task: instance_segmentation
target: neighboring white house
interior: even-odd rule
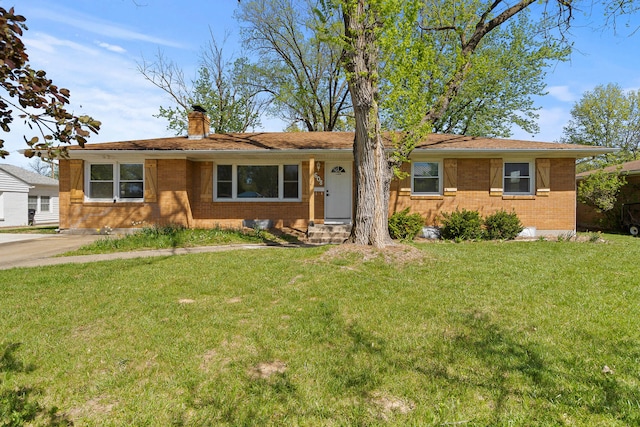
[[[0,164],[0,227],[27,226],[30,222],[29,210],[33,210],[35,214],[33,220],[35,224],[59,223],[59,184],[57,180],[32,172],[16,166],[5,164]]]

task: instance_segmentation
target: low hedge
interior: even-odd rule
[[[479,240],[483,239],[492,240],[510,240],[515,238],[524,228],[515,212],[509,213],[503,210],[495,212],[483,219],[478,211],[469,211],[464,209],[461,211],[457,210],[453,212],[441,214],[440,221],[442,225],[441,230],[441,236],[443,239],[458,240]]]

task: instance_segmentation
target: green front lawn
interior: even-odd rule
[[[297,240],[292,236],[284,234],[277,236],[268,231],[257,229],[226,229],[218,227],[207,229],[190,229],[172,225],[164,227],[145,227],[131,234],[123,235],[106,235],[92,243],[73,251],[69,251],[61,256],[72,256],[157,249],[180,248],[202,246],[215,246],[235,244],[251,244],[264,243],[281,244]]]
[[[46,425],[189,425],[317,425],[608,426],[640,425],[640,240],[625,236],[605,236],[608,243],[536,242],[425,243],[381,253],[349,247],[275,248],[2,271],[0,284],[0,426],[4,423],[2,408],[18,408],[20,402],[37,403],[39,408],[14,411],[39,415],[36,421]]]

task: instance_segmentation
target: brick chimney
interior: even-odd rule
[[[209,134],[210,128],[210,120],[205,111],[202,107],[198,106],[193,106],[193,111],[188,114],[188,139],[192,139],[194,140],[206,138]]]

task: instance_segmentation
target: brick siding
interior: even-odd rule
[[[402,210],[409,206],[411,212],[418,212],[426,218],[426,225],[438,225],[439,213],[465,209],[479,211],[481,215],[486,216],[502,209],[508,212],[515,211],[525,227],[535,227],[539,230],[574,230],[576,202],[575,195],[575,172],[574,159],[550,159],[550,190],[548,196],[490,196],[490,159],[457,159],[457,190],[453,196],[411,196],[410,191],[411,185],[409,176],[402,180],[394,180],[391,188],[390,213]],[[404,171],[410,174],[410,166],[405,164]]]
[[[293,227],[303,229],[307,227],[309,212],[309,162],[302,162],[302,197],[300,202],[247,202],[202,200],[202,177],[206,163],[181,159],[161,160],[157,161],[157,199],[153,202],[121,203],[72,202],[71,197],[72,190],[70,160],[60,160],[60,225],[62,229],[99,229],[106,226],[113,228],[137,228],[143,225],[162,225],[173,224],[199,228],[219,226],[240,227],[244,219],[270,219],[276,227]],[[539,230],[575,230],[575,174],[574,159],[550,159],[550,190],[548,196],[529,196],[515,197],[490,195],[490,159],[457,159],[457,190],[451,195],[432,197],[418,197],[410,195],[410,177],[393,181],[390,196],[390,214],[406,207],[425,216],[427,225],[435,225],[439,212],[450,212],[459,209],[477,210],[484,216],[502,209],[516,212],[525,226],[535,227]],[[314,191],[315,223],[322,223],[324,216],[324,195],[322,191]],[[320,162],[319,176],[324,180],[324,163]],[[410,172],[410,166],[406,164],[406,170]]]

